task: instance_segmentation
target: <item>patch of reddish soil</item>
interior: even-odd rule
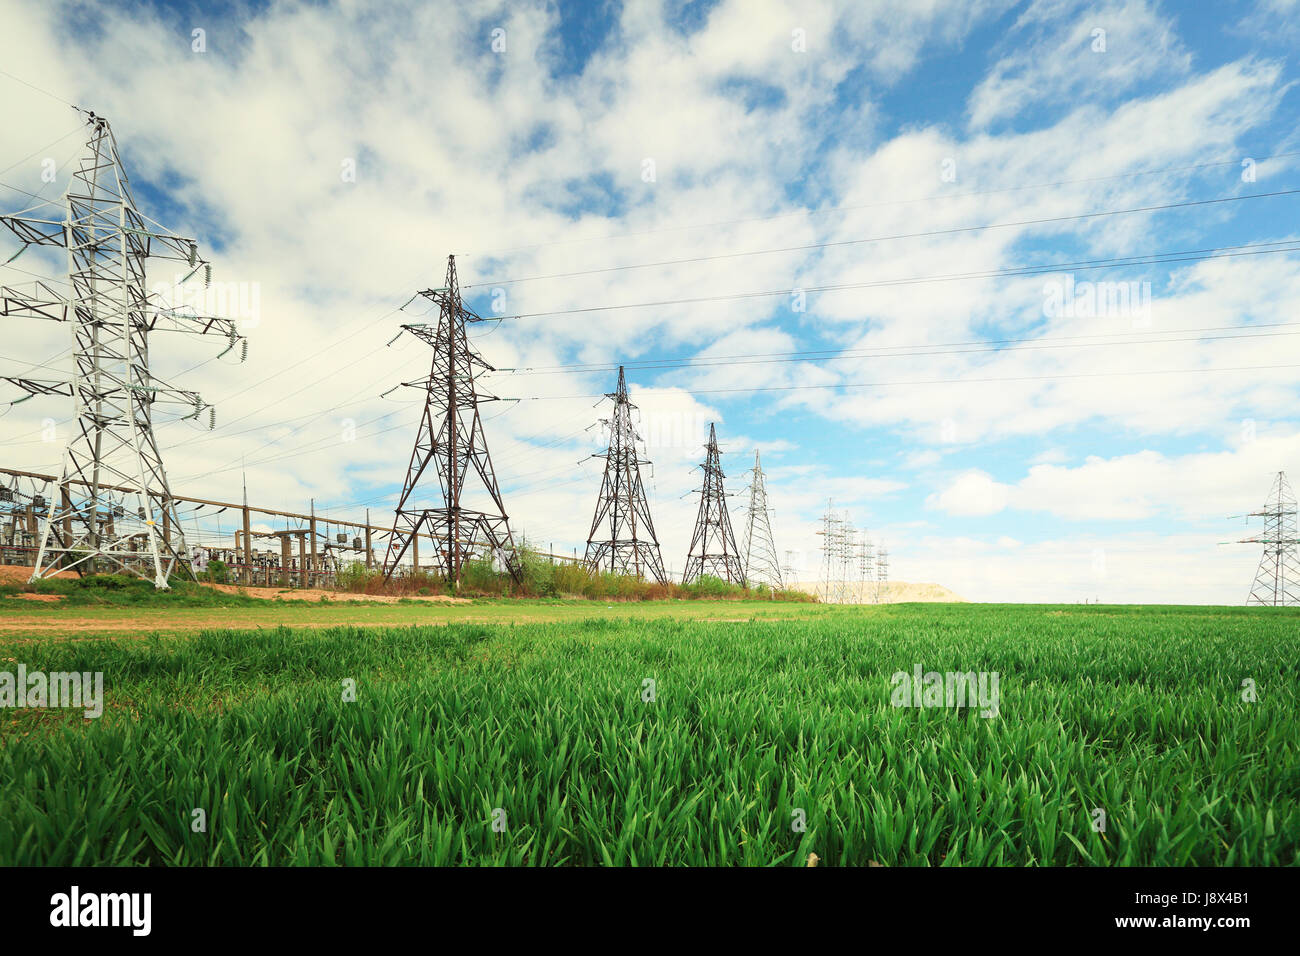
[[[360,594],[322,589],[287,589],[237,586],[205,583],[204,586],[226,593],[235,594],[243,594],[249,597],[266,600],[299,600],[315,602],[323,599],[328,602],[353,600],[389,604],[397,603],[401,598],[394,596]],[[470,599],[453,597],[448,595],[410,595],[409,600],[448,604],[460,604],[471,603]]]
[[[11,585],[24,585],[28,583],[32,573],[32,568],[28,566],[18,566],[0,565],[0,584]],[[63,578],[72,578],[77,577],[76,571],[60,571],[55,576]]]

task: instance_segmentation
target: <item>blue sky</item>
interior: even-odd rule
[[[739,493],[755,447],[763,451],[778,540],[806,581],[818,574],[817,531],[828,498],[889,547],[896,580],[938,582],[973,600],[1241,602],[1259,556],[1249,546],[1220,546],[1246,529],[1228,518],[1261,504],[1275,471],[1300,469],[1296,416],[1298,252],[1225,257],[1226,247],[1297,239],[1297,195],[1120,214],[1116,210],[1227,199],[1300,187],[1296,71],[1300,8],[1294,0],[1186,5],[1147,2],[474,4],[26,5],[0,0],[4,69],[53,95],[0,79],[10,121],[0,138],[6,209],[30,204],[15,188],[58,197],[78,136],[50,149],[62,179],[44,184],[36,149],[77,126],[61,99],[99,110],[112,120],[143,209],[212,253],[218,280],[257,295],[248,364],[207,363],[185,380],[219,405],[216,432],[169,424],[160,430],[176,490],[233,500],[246,469],[251,496],[273,506],[384,515],[403,473],[418,409],[386,388],[422,374],[419,342],[385,344],[412,314],[394,312],[417,289],[440,284],[447,252],[457,253],[474,308],[505,319],[480,327],[477,346],[500,372],[485,387],[518,402],[489,407],[488,435],[513,521],[534,541],[581,549],[597,489],[595,403],[615,374],[544,367],[667,360],[679,367],[628,371],[654,465],[653,504],[667,565],[681,571],[689,538],[702,433],[716,420],[732,490]],[[19,467],[52,467],[58,450],[37,439],[43,421],[69,418],[56,399],[41,399],[0,419],[9,458]],[[1053,294],[1097,280],[1137,296],[1086,315],[1047,315]],[[4,352],[7,375],[58,352],[59,330],[23,328]],[[1211,258],[1007,276],[1008,269],[1213,249]],[[155,361],[177,373],[210,356],[192,343],[164,344]],[[797,289],[856,287],[807,295],[804,311],[793,309]],[[989,278],[933,281],[954,273],[996,273]],[[807,351],[853,349],[835,362]]]

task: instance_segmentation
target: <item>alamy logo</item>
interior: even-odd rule
[[[103,672],[59,672],[27,671],[25,664],[18,664],[16,672],[0,671],[0,707],[19,708],[40,708],[51,707],[84,709],[86,719],[99,718],[103,712]]]
[[[916,664],[912,673],[901,671],[895,672],[890,680],[894,687],[890,704],[895,707],[940,708],[980,707],[980,717],[997,718],[999,711],[999,672],[922,672],[921,664]]]
[[[1151,317],[1151,283],[1147,281],[1076,281],[1073,274],[1066,274],[1063,281],[1052,280],[1045,284],[1043,313],[1046,318],[1131,318],[1135,324],[1149,325]]]
[[[149,936],[151,929],[151,893],[81,893],[78,886],[73,885],[69,893],[56,893],[51,898],[50,925],[56,927],[131,927],[134,936]]]

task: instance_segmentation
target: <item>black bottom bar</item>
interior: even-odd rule
[[[500,945],[505,937],[518,933],[538,944],[559,939],[670,945],[720,934],[728,940],[791,930],[811,947],[848,935],[864,942],[901,936],[925,944],[977,944],[1018,938],[1073,942],[1099,939],[1170,940],[1182,945],[1194,937],[1223,946],[1294,929],[1299,869],[1000,869],[730,870],[626,870],[564,869],[542,874],[525,870],[311,869],[11,869],[0,870],[6,946],[39,936],[182,942],[264,941],[337,946],[354,937],[359,943],[438,926]],[[144,899],[101,894],[148,894],[146,937]],[[115,919],[119,926],[70,925]]]

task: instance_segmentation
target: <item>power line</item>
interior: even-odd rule
[[[969,384],[1011,382],[1068,380],[1082,378],[1140,375],[1185,374],[1212,372],[1264,371],[1300,368],[1300,363],[1271,365],[1174,369],[1151,369],[1121,370],[1092,373],[1067,373],[1033,376],[915,380],[887,382],[842,383],[783,386],[757,386],[730,388],[702,389],[677,388],[682,392],[693,395],[861,388],[873,388],[920,385]],[[573,400],[600,397],[590,394],[560,396],[537,396],[519,399],[525,401]]]
[[[80,132],[84,128],[84,123],[79,123],[76,127],[42,147],[36,150],[19,160],[0,170],[0,175],[4,175],[18,166],[52,148],[71,136]],[[8,188],[21,192],[25,191],[8,184],[0,183]],[[28,193],[36,198],[41,199],[39,195]],[[54,200],[47,200],[44,202],[51,202]]]
[[[502,316],[501,320],[580,314],[627,309],[697,304],[720,301],[785,296],[796,292],[818,293],[978,279],[1020,277],[1054,273],[1067,269],[1089,271],[1131,265],[1145,265],[1294,252],[1300,251],[1300,240],[1286,240],[1266,243],[1253,243],[1182,252],[1157,253],[1140,256],[1046,264],[1041,266],[1027,266],[973,273],[956,273],[799,288],[723,294],[678,299],[543,311]]]
[[[281,368],[276,372],[218,400],[218,404],[243,394],[280,376],[302,365],[327,351],[340,345],[376,324],[402,310],[398,308],[384,314],[340,340],[304,357],[292,364]],[[332,371],[286,395],[278,397],[280,401],[290,398],[334,376],[338,373]],[[355,364],[383,349],[386,345],[381,345],[350,363]],[[250,412],[231,420],[232,424],[252,416],[255,412]]]
[[[1114,216],[1237,202],[1254,199],[1275,198],[1300,194],[1300,189],[1288,189],[1274,192],[1214,198],[1102,211],[1082,214],[986,224],[861,238],[838,240],[777,248],[715,254],[560,273],[487,281],[465,286],[466,289],[552,279],[567,278],[649,268],[722,260],[759,255],[799,252],[868,243],[959,234],[994,229],[1041,225]]]
[[[539,444],[516,450],[496,459],[498,465],[505,463],[516,464],[549,450],[586,432],[585,428],[570,434]],[[327,506],[334,510],[341,510],[375,503],[389,499],[400,493],[399,489],[378,496],[344,503],[334,503]],[[534,438],[541,438],[544,434],[537,434],[522,436],[513,440],[522,443],[527,442]]]
[[[43,88],[29,82],[7,71],[0,69],[0,74],[9,78],[33,90],[44,94],[80,112],[85,112],[81,108],[57,95]]]
[[[465,253],[465,257],[492,258],[513,252],[528,251],[545,247],[635,238],[671,232],[775,221],[800,216],[817,216],[834,213],[947,200],[1074,185],[1082,185],[1178,172],[1189,172],[1225,166],[1239,166],[1242,156],[1231,159],[1134,171],[1103,176],[949,193],[857,204],[838,204],[815,209],[801,209],[771,215],[671,226],[654,229],[532,244],[493,250]],[[1256,164],[1300,155],[1298,149],[1261,157]]]
[[[1211,341],[1297,335],[1300,331],[1249,332],[1248,329],[1300,326],[1295,322],[1246,327],[1228,326],[1186,331],[1199,333],[1209,331],[1241,331],[1242,334],[1211,336],[1198,334],[1179,337],[1094,342],[1058,341],[1029,337],[979,342],[951,343],[971,347],[946,348],[941,345],[885,346],[867,348],[763,353],[746,355],[714,356],[676,360],[665,359],[643,364],[625,363],[598,366],[584,365],[547,367],[543,369],[501,370],[516,375],[588,374],[627,366],[636,371],[649,371],[805,362],[823,362],[878,358],[916,357],[993,352],[1017,352],[1045,350]],[[1003,345],[1028,343],[1017,349],[1005,349]],[[1089,336],[1069,336],[1062,339],[1084,338]],[[1142,333],[1114,333],[1115,336]],[[910,351],[884,351],[905,348]]]

